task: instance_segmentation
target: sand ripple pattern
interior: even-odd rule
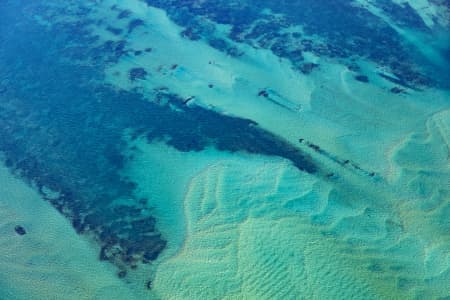
[[[276,162],[265,160],[246,161],[238,160],[224,160],[208,167],[192,179],[185,197],[184,207],[187,223],[187,236],[184,245],[178,255],[162,263],[159,267],[155,281],[156,292],[166,299],[273,299],[388,299],[387,294],[400,296],[395,286],[360,265],[366,259],[352,257],[348,252],[349,246],[332,235],[324,235],[322,229],[326,226],[310,224],[311,217],[324,211],[329,204],[328,199],[333,189],[311,176],[300,172],[287,162]]]

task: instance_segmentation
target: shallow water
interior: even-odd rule
[[[450,76],[450,5],[445,1],[340,0],[336,1],[178,1],[138,0],[64,1],[4,1],[0,2],[0,247],[0,299],[447,299],[450,295]]]

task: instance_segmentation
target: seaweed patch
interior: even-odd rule
[[[148,74],[146,70],[144,68],[138,67],[139,68],[134,68],[129,71],[129,77],[131,81],[134,81],[138,79],[145,79]]]
[[[144,21],[140,19],[134,19],[130,21],[128,25],[128,33],[130,33],[135,29],[140,26],[142,26],[144,25]]]

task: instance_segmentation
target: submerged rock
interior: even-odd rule
[[[130,33],[136,28],[140,26],[144,25],[144,21],[140,19],[134,19],[130,21],[128,25],[128,33]]]
[[[146,288],[150,290],[151,288],[152,290],[152,281],[150,280],[148,280],[146,284]]]
[[[14,227],[16,233],[19,235],[25,235],[26,233],[26,231],[22,226],[18,225],[16,227],[15,225],[15,229]]]
[[[267,97],[269,96],[268,92],[265,90],[261,90],[258,94],[258,96]]]
[[[131,15],[131,11],[127,10],[124,10],[120,12],[117,17],[118,19],[122,19],[127,18]]]
[[[134,68],[129,71],[129,76],[130,80],[134,81],[137,79],[146,79],[144,78],[148,75],[147,70],[146,72],[144,68],[140,68]]]
[[[305,63],[300,66],[300,71],[304,74],[310,74],[313,70],[319,66],[319,64],[313,63]]]
[[[355,79],[361,82],[368,83],[369,81],[368,77],[364,75],[358,75],[354,77],[356,78]]]
[[[394,87],[390,89],[390,92],[395,93],[393,94],[398,94],[404,92],[404,89],[398,87]]]
[[[123,270],[119,272],[118,271],[117,276],[120,278],[124,278],[127,274],[128,273],[124,270]]]
[[[122,33],[122,30],[120,28],[116,28],[111,26],[109,26],[105,29],[107,30],[115,35],[118,35]]]

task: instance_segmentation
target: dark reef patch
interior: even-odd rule
[[[379,76],[389,81],[398,85],[400,85],[406,88],[415,89],[414,87],[409,85],[408,83],[401,79],[398,79],[392,76],[381,73],[378,73]]]
[[[144,25],[144,21],[140,19],[134,19],[130,21],[128,25],[128,33],[130,33],[136,28],[140,26],[143,26]]]
[[[397,87],[394,87],[390,89],[390,92],[396,94],[403,93],[405,90],[401,88]]]
[[[363,75],[357,75],[356,74],[355,79],[358,81],[362,82],[367,83],[369,82],[369,78],[367,76]]]
[[[126,277],[127,273],[125,270],[121,270],[123,271],[119,271],[117,274],[117,275],[119,278],[123,278]]]
[[[117,17],[119,19],[123,19],[127,18],[131,15],[131,11],[128,10],[124,10],[120,12]]]
[[[343,159],[339,157],[334,154],[323,149],[318,145],[315,144],[308,141],[303,138],[298,138],[298,142],[308,147],[315,152],[333,161],[341,166],[352,170],[357,172],[362,175],[374,178],[377,174],[373,171],[370,171],[363,169],[356,163],[347,159]],[[325,175],[328,179],[333,179],[336,177],[334,173],[329,173]]]
[[[109,26],[105,29],[108,29],[106,30],[114,34],[115,35],[119,35],[123,32],[122,31],[120,28],[116,28],[111,26]]]
[[[121,56],[125,55],[129,52],[126,48],[126,41],[122,40],[116,41],[108,40],[101,45],[90,48],[85,49],[81,52],[78,48],[78,56],[84,55],[83,58],[91,58],[96,64],[101,65],[105,62],[116,62]]]
[[[149,290],[153,289],[152,288],[152,281],[150,280],[149,279],[146,283],[146,288]]]
[[[154,102],[149,101],[136,91],[119,91],[110,86],[102,84],[104,66],[127,53],[124,41],[111,41],[97,47],[85,26],[92,20],[85,18],[83,23],[56,23],[52,28],[42,28],[22,14],[25,8],[39,10],[43,18],[57,14],[64,15],[78,13],[72,10],[49,11],[43,4],[8,1],[0,4],[0,78],[8,78],[9,84],[0,101],[0,151],[5,157],[8,167],[28,182],[36,186],[44,198],[69,220],[78,233],[92,237],[99,245],[99,258],[115,264],[121,272],[136,268],[139,263],[148,263],[156,259],[166,246],[166,242],[159,232],[157,221],[152,215],[146,201],[135,196],[136,184],[121,175],[127,158],[122,154],[128,149],[123,139],[125,133],[131,132],[135,136],[146,136],[148,141],[161,140],[181,151],[198,151],[211,146],[223,151],[239,151],[284,157],[290,160],[300,169],[314,174],[316,167],[309,157],[291,144],[260,128],[254,121],[226,116],[195,106],[184,105],[183,99],[163,88],[155,96]],[[73,57],[82,58],[94,64],[81,64],[71,63]],[[58,196],[50,197],[46,190],[58,191]],[[143,77],[143,72],[139,69],[133,78]],[[85,8],[80,7],[80,11],[86,14]],[[6,9],[2,9],[2,5],[11,5]],[[158,105],[159,101],[170,105]]]
[[[319,64],[313,63],[302,63],[300,67],[300,71],[304,74],[310,74],[315,68],[319,67]]]
[[[266,90],[262,90],[258,92],[258,96],[267,98],[269,95],[269,94]]]
[[[20,235],[25,235],[27,233],[24,227],[23,227],[19,225],[16,225],[14,229],[17,234]]]
[[[138,79],[142,79],[141,80],[145,79],[148,74],[146,70],[143,68],[139,67],[137,68],[132,68],[129,72],[129,76],[130,80],[134,81]]]

